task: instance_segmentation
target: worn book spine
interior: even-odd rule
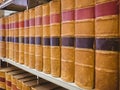
[[[41,6],[37,6],[35,9],[35,69],[39,71],[42,71],[43,67],[43,52],[42,47],[43,49],[42,42],[43,29],[42,26],[42,6],[40,5]]]
[[[51,73],[51,66],[50,53],[50,10],[49,3],[46,3],[48,4],[44,4],[42,7],[43,13],[43,72],[47,73]]]
[[[18,15],[19,21],[19,63],[24,64],[24,12],[20,12]]]
[[[5,51],[6,46],[5,41],[5,18],[0,18],[0,57],[5,57],[6,55],[5,56],[6,53],[6,49]]]
[[[60,77],[61,71],[61,48],[60,44],[61,30],[61,4],[60,0],[54,0],[50,2],[50,39],[51,53],[51,74],[56,77]]]
[[[75,47],[74,43],[75,39],[74,41],[75,27],[75,10],[74,12],[75,8],[75,0],[62,0],[61,3],[62,18],[61,25],[61,39],[62,37],[61,43],[62,47],[61,45],[61,78],[66,81],[71,82],[75,81],[74,80],[74,71],[75,67],[74,69],[75,65],[74,66],[75,58],[75,49],[74,45]]]
[[[7,54],[6,52],[6,58],[10,57],[9,56],[9,19],[8,18],[10,17],[6,17],[5,19],[5,23],[6,33],[6,50]]]
[[[5,75],[6,79],[5,77],[6,83],[6,90],[11,90],[11,75],[7,73]]]
[[[95,18],[95,12],[94,14],[95,10],[95,0],[75,0],[75,83],[79,86],[83,88],[90,89],[94,88],[94,77],[95,77],[94,75],[95,71],[94,73],[95,65],[94,67],[95,62],[94,47],[93,48],[94,44],[95,27],[95,21],[94,16]]]
[[[14,22],[13,24],[14,19],[13,21],[14,15],[11,15],[9,18],[9,27],[10,25],[9,32],[9,58],[13,60],[13,41],[14,37],[13,39],[13,35],[14,27],[13,29],[14,25]]]
[[[96,52],[95,71],[95,86],[96,90],[119,90],[119,83],[118,85],[119,79],[119,73],[118,75],[119,67],[118,69],[119,65],[118,56],[119,55],[118,50],[119,52],[119,41],[118,37],[119,33],[118,24],[118,0],[97,0],[96,2],[95,17],[96,15],[95,23],[95,27],[96,45]]]
[[[19,61],[19,28],[18,21],[19,17],[18,19],[18,13],[14,14],[14,61],[17,62]]]
[[[30,11],[26,10],[24,12],[24,63],[27,67],[29,64],[29,60],[28,62],[29,58],[29,12]]]
[[[33,9],[29,9],[29,67],[31,68],[35,68],[35,8],[31,8]]]

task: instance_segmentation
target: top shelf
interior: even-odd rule
[[[24,11],[26,9],[32,8],[38,5],[49,2],[51,0],[5,0],[2,4],[1,2],[0,9],[5,10],[19,11]]]

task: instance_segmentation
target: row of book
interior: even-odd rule
[[[40,78],[38,80],[37,76],[35,76],[29,73],[15,67],[11,66],[7,67],[5,67],[0,69],[0,90],[66,90],[66,89],[52,83]]]
[[[78,86],[89,89],[94,88],[101,90],[118,90],[119,86],[119,66],[119,18],[118,20],[119,15],[118,0],[53,0],[53,1],[19,13],[14,14],[10,16],[6,17],[0,19],[0,33],[1,37],[0,50],[0,56],[3,57],[9,58],[14,61],[43,72],[49,74],[53,75],[55,77],[60,77],[64,80],[68,82],[75,82]]]

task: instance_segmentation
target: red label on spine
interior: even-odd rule
[[[33,18],[29,20],[29,26],[35,26],[35,18]]]
[[[5,29],[5,25],[3,24],[0,25],[0,30],[1,30]]]
[[[43,19],[43,25],[47,25],[50,24],[50,16],[44,16]]]
[[[93,7],[89,7],[91,8],[85,8],[79,9],[75,11],[75,19],[78,20],[86,19],[95,18],[95,8]]]
[[[61,19],[61,18],[60,14],[52,14],[50,17],[50,21],[51,25],[53,23],[60,23]]]
[[[24,27],[24,21],[20,21],[19,24],[19,28]]]
[[[10,81],[6,81],[7,86],[11,87],[11,82]]]
[[[118,8],[117,1],[112,1],[114,2],[103,3],[105,4],[100,4],[96,5],[96,10],[95,8],[96,16],[97,17],[110,15],[114,15],[118,14],[118,10],[119,12]]]
[[[42,17],[38,17],[36,18],[35,19],[35,25],[42,25]]]
[[[14,28],[19,28],[19,23],[17,22],[14,23]]]
[[[25,20],[24,23],[24,27],[29,27],[29,20]]]
[[[62,21],[70,21],[75,19],[75,11],[73,10],[69,11],[62,12]]]

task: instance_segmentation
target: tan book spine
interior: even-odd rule
[[[19,63],[24,64],[24,12],[20,12],[18,15],[19,19]]]
[[[30,11],[26,10],[24,12],[24,63],[27,67],[29,64],[29,12]]]
[[[75,53],[74,42],[75,26],[75,15],[74,11],[75,7],[75,0],[62,0],[61,3],[62,18],[61,25],[61,36],[62,40],[61,45],[62,43],[61,50],[61,78],[66,81],[71,82],[75,81],[74,80],[74,71]]]
[[[118,25],[118,0],[100,0],[96,1],[96,6],[95,15],[96,17],[95,22],[95,26],[96,44],[96,56],[95,71],[96,69],[95,76],[95,86],[96,90],[119,90],[119,83],[118,85],[119,79],[119,71],[118,67],[119,63],[118,58],[119,58],[118,54],[119,56],[118,50],[119,52],[119,41],[118,36],[119,32]]]
[[[8,18],[10,17],[6,17],[5,22],[6,26],[5,24],[6,32],[6,50],[7,54],[6,52],[6,58],[9,58],[9,19]]]
[[[61,71],[61,48],[60,44],[61,32],[61,1],[59,0],[54,0],[50,2],[50,41],[51,45],[50,43],[51,47],[51,74],[56,77],[60,77]]]
[[[18,22],[19,18],[18,17],[18,13],[17,13],[15,14],[14,15],[14,61],[17,62],[19,61],[19,36],[18,38],[19,34],[19,28],[18,30],[19,27]]]
[[[75,49],[75,83],[79,86],[83,88],[90,89],[94,88],[94,77],[95,77],[94,75],[95,71],[94,73],[95,65],[94,67],[95,62],[94,45],[95,26],[95,18],[94,20],[95,16],[95,0],[75,0],[75,14],[76,12],[75,17],[75,46],[76,44]]]
[[[47,73],[51,73],[51,65],[50,61],[51,63],[50,54],[50,10],[49,3],[46,3],[48,4],[44,4],[42,7],[43,13],[43,72]]]
[[[42,6],[40,5],[41,6],[37,6],[35,9],[35,69],[39,71],[42,71],[43,67],[43,51],[42,47],[43,49],[42,42],[43,29],[42,22]]]
[[[33,9],[29,9],[29,67],[31,68],[35,68],[35,8],[31,8]]]

